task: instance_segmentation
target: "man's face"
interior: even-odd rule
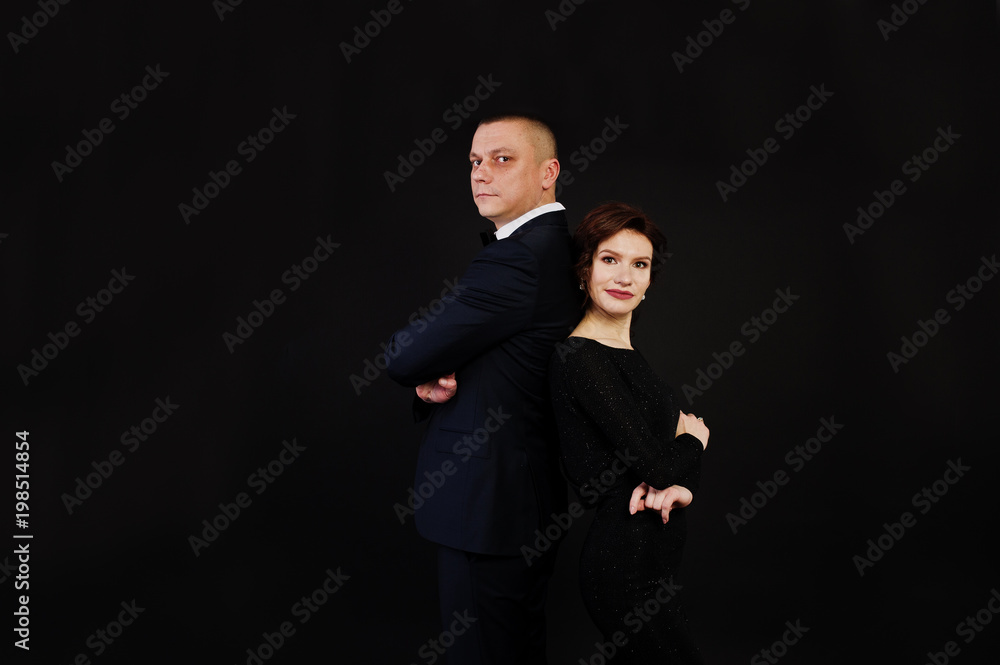
[[[472,192],[480,214],[494,222],[498,228],[542,204],[545,191],[543,184],[547,165],[538,163],[530,127],[527,123],[515,120],[504,120],[483,125],[478,128],[473,139],[470,155]]]

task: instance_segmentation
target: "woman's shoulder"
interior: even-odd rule
[[[567,370],[596,365],[605,365],[612,361],[613,356],[622,355],[637,354],[636,350],[611,346],[594,339],[580,336],[570,336],[562,341],[557,343],[550,360],[550,370],[557,369]]]

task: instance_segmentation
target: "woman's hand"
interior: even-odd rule
[[[457,383],[454,372],[416,387],[416,394],[424,401],[430,403],[444,403],[454,396],[457,390]]]
[[[631,514],[648,509],[660,511],[662,521],[665,525],[669,520],[669,514],[672,509],[678,507],[687,507],[693,501],[693,496],[690,490],[680,485],[672,485],[663,490],[652,488],[644,482],[633,490],[629,508]]]
[[[678,421],[676,436],[679,436],[684,433],[688,433],[699,439],[703,446],[703,449],[707,448],[709,437],[709,430],[702,419],[696,418],[694,414],[687,414],[681,411]]]

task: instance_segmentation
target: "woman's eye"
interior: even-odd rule
[[[642,261],[640,261],[635,263],[635,265],[640,268],[644,268],[647,266],[646,262]]]
[[[606,262],[609,262],[614,263],[615,260],[611,257],[604,257],[602,260]]]

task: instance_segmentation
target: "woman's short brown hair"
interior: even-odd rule
[[[590,278],[594,257],[601,243],[625,229],[636,231],[651,241],[653,251],[650,280],[652,282],[667,256],[667,241],[665,236],[641,209],[622,202],[609,202],[597,206],[586,215],[574,232],[574,244],[577,260],[574,268],[577,277],[584,286],[585,297],[583,303],[584,308],[589,304],[590,298],[586,283]]]

